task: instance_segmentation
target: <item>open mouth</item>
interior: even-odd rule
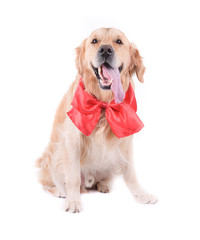
[[[99,84],[102,89],[107,90],[111,89],[111,87],[113,80],[111,76],[110,76],[108,72],[109,69],[113,69],[109,64],[105,62],[106,63],[104,63],[100,66],[97,68],[95,68],[91,63],[91,65],[96,76],[99,81]],[[118,69],[120,73],[121,72],[123,67],[123,63]]]

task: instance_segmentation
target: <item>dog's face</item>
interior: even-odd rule
[[[108,90],[112,89],[113,78],[120,78],[121,83],[120,83],[126,92],[130,80],[133,74],[136,73],[139,80],[143,83],[143,76],[145,69],[143,65],[141,57],[138,50],[128,40],[122,32],[116,29],[110,28],[102,28],[97,30],[96,30],[86,39],[83,42],[77,49],[77,53],[76,64],[80,75],[85,77],[85,85],[92,84],[93,88],[97,88],[97,84],[100,90]]]

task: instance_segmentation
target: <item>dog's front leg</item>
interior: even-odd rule
[[[141,203],[148,204],[153,204],[157,202],[157,198],[153,195],[146,192],[141,186],[138,181],[135,171],[133,163],[132,151],[130,150],[128,158],[129,158],[128,164],[127,165],[124,171],[123,176],[126,183],[131,192],[137,201]]]
[[[80,140],[78,136],[79,135],[68,135],[67,138],[66,142],[67,154],[67,162],[65,172],[65,189],[67,194],[66,199],[66,203],[65,207],[66,211],[73,212],[73,213],[80,212],[81,210],[80,188],[81,182],[80,158]]]

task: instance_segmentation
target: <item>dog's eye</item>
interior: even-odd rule
[[[96,38],[92,40],[91,44],[95,44],[99,42],[98,41]]]
[[[119,39],[117,39],[116,42],[118,44],[123,44],[121,40]]]

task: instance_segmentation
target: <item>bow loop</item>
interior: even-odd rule
[[[97,99],[92,96],[87,92],[85,91],[84,86],[82,81],[80,81],[79,85],[78,85],[72,101],[71,105],[77,110],[81,113],[87,115],[97,113],[95,112],[100,111],[101,102],[97,101]]]

